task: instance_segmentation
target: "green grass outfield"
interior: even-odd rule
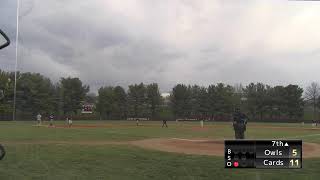
[[[320,178],[320,158],[304,159],[303,164],[303,169],[290,170],[284,169],[273,170],[253,169],[225,169],[223,157],[178,154],[145,149],[128,145],[105,144],[101,145],[81,145],[73,143],[55,144],[54,141],[74,142],[115,141],[119,142],[152,138],[198,138],[229,139],[233,137],[233,132],[230,123],[205,123],[206,130],[202,131],[195,129],[199,127],[199,123],[195,122],[182,123],[168,122],[169,128],[161,128],[161,122],[141,122],[142,126],[136,127],[135,122],[121,121],[75,121],[74,124],[102,125],[106,127],[96,128],[56,128],[36,127],[32,126],[36,122],[0,122],[0,143],[4,144],[7,152],[6,157],[0,161],[0,180],[16,179],[20,180],[35,179],[54,179],[63,180],[82,179],[86,180],[97,179],[117,179],[126,180],[157,179],[161,180],[172,179],[190,180],[195,179],[217,179],[221,180],[228,179],[236,180],[259,179],[296,179],[307,180]],[[301,139],[306,142],[320,143],[320,130],[312,130],[311,125],[307,124],[303,127],[299,124],[288,124],[250,123],[248,127],[247,138],[252,139],[267,139],[278,138]],[[55,124],[63,124],[62,121]]]

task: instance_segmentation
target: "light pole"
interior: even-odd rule
[[[13,111],[13,121],[15,121],[16,117],[16,95],[17,79],[17,74],[18,52],[18,44],[19,40],[18,42],[19,34],[19,14],[20,4],[20,0],[17,0],[17,4],[16,21],[16,47],[15,51],[16,55],[15,60],[15,67],[14,80],[15,78],[14,85],[14,94]]]

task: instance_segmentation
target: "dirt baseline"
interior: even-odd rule
[[[137,141],[132,142],[132,144],[140,147],[150,149],[171,152],[187,154],[201,155],[224,156],[224,140],[195,139],[182,139],[178,138],[164,139],[160,138],[158,139],[148,139]],[[309,158],[320,157],[320,144],[310,143],[303,143],[303,158]]]

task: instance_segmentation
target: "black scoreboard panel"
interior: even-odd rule
[[[225,140],[225,168],[302,168],[302,140]]]

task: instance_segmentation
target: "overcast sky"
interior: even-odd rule
[[[278,0],[274,1],[188,0],[92,0],[88,1],[70,0],[21,0],[20,19],[19,58],[18,70],[23,71],[29,71],[41,73],[56,81],[62,76],[78,76],[94,91],[101,86],[110,85],[125,85],[142,82],[147,83],[158,82],[162,92],[169,91],[175,83],[182,83],[207,85],[219,82],[231,84],[239,83],[260,82],[276,85],[280,84],[285,85],[291,83],[305,86],[313,81],[320,81],[320,2],[284,1]],[[7,32],[13,41],[15,40],[16,20],[16,2],[12,0],[1,0],[0,11],[0,28]],[[14,56],[15,42],[10,47],[0,53],[0,69],[14,70]]]

